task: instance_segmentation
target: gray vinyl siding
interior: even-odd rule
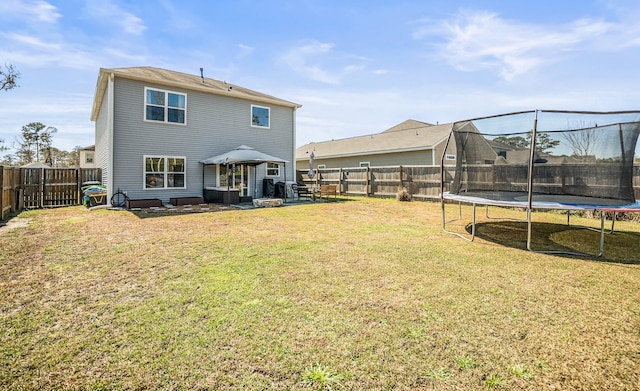
[[[113,158],[114,177],[113,187],[126,191],[130,198],[159,198],[166,202],[172,197],[195,196],[202,195],[204,186],[215,186],[215,166],[207,167],[203,184],[203,165],[198,161],[227,152],[244,144],[263,152],[290,161],[287,165],[288,178],[293,178],[294,125],[293,108],[270,105],[237,98],[230,92],[229,97],[147,83],[120,78],[115,78]],[[144,87],[187,94],[186,125],[144,122]],[[186,158],[185,189],[144,189],[144,156],[173,156]],[[251,103],[270,108],[270,130],[251,127]],[[265,168],[257,166],[256,186],[260,197]]]
[[[428,150],[403,152],[393,153],[353,156],[327,159],[319,158],[314,158],[314,167],[316,168],[320,165],[326,165],[327,168],[359,167],[360,162],[369,162],[371,166],[386,166],[409,165],[429,165],[434,164],[433,155],[433,150]],[[309,160],[297,160],[297,169],[306,170],[309,168]],[[434,163],[440,164],[439,160]]]

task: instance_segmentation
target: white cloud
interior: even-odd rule
[[[0,15],[12,17],[18,16],[30,20],[37,22],[55,23],[62,15],[58,12],[56,7],[48,2],[39,0],[35,1],[11,0],[3,0],[0,4]]]
[[[344,73],[349,73],[357,71],[365,69],[364,68],[364,66],[358,65],[348,65],[343,68]]]
[[[244,58],[252,54],[255,49],[253,47],[246,45],[242,44],[238,44],[237,47],[239,50],[238,58]]]
[[[14,41],[22,45],[26,45],[36,49],[51,51],[57,51],[61,49],[61,45],[58,43],[48,43],[37,37],[21,34],[11,33],[5,35],[9,40]]]
[[[493,70],[506,80],[511,80],[541,66],[557,61],[563,53],[576,50],[593,41],[615,30],[615,25],[601,20],[581,19],[565,25],[545,25],[527,24],[500,18],[496,13],[481,11],[479,12],[462,12],[453,20],[443,22],[434,26],[430,25],[424,26],[425,21],[418,21],[422,25],[414,33],[414,38],[422,39],[437,32],[446,40],[440,47],[442,57],[459,71]]]
[[[321,66],[309,64],[312,60],[317,61],[317,58],[327,55],[333,48],[333,44],[312,41],[303,45],[292,48],[282,57],[282,61],[286,64],[293,70],[315,81],[330,84],[339,84],[339,76],[319,67]]]
[[[0,48],[0,58],[12,58],[11,62],[17,64],[27,64],[32,67],[43,68],[50,66],[60,66],[75,69],[97,69],[100,65],[101,55],[89,52],[84,49],[73,44],[61,41],[59,42],[48,42],[39,37],[30,35],[10,33],[2,35],[8,44],[6,48]]]
[[[101,22],[105,22],[117,25],[125,32],[132,35],[141,35],[147,28],[142,19],[135,15],[123,9],[113,2],[95,1],[87,1],[87,9],[90,14]]]
[[[366,57],[334,52],[335,45],[331,43],[324,43],[316,41],[308,41],[300,45],[292,48],[280,58],[281,60],[294,71],[312,80],[327,84],[335,85],[340,84],[345,76],[366,69],[362,62],[371,62],[372,60]],[[349,63],[345,65],[339,63],[357,61],[357,64]]]

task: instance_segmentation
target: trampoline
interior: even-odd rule
[[[640,130],[640,111],[599,112],[544,110],[532,110],[454,122],[441,161],[441,186],[442,226],[444,231],[473,242],[476,235],[476,206],[485,206],[488,219],[488,206],[520,208],[525,210],[527,226],[527,249],[535,252],[602,256],[604,251],[605,223],[606,212],[613,213],[612,232],[616,214],[622,212],[640,212],[640,206],[633,188],[634,155]],[[587,254],[563,251],[535,250],[533,245],[532,211],[537,210],[566,210],[568,224],[571,211],[591,211],[600,216],[600,248],[598,254]],[[472,204],[471,232],[464,234],[455,232],[447,228],[449,223],[462,219],[462,204]],[[458,203],[460,207],[458,217],[451,220],[446,219],[446,204]]]

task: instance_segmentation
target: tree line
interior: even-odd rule
[[[12,146],[15,151],[13,154],[6,154],[0,158],[0,165],[19,166],[35,162],[41,162],[52,167],[75,167],[79,166],[79,151],[81,147],[77,146],[70,152],[59,149],[53,146],[53,135],[57,132],[57,128],[38,122],[32,122],[23,126],[21,130],[21,134],[17,137]],[[17,81],[20,77],[20,73],[16,70],[14,66],[5,64],[4,68],[0,67],[0,91],[8,91],[14,88],[18,87]],[[6,146],[4,140],[0,138],[0,152],[7,152],[10,148]]]

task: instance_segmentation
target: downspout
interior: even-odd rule
[[[293,161],[293,177],[291,180],[295,182],[296,180],[296,172],[297,168],[296,155],[296,135],[297,131],[296,126],[296,113],[297,107],[294,107],[292,111],[292,115],[293,145],[292,144],[293,149],[292,153]],[[286,182],[286,165],[285,167],[285,184]]]
[[[109,146],[107,160],[108,160],[107,171],[107,184],[106,182],[108,202],[110,201],[112,196],[115,192],[113,187],[114,185],[114,119],[115,115],[114,110],[114,86],[115,74],[112,72],[109,76],[107,90],[107,113],[111,113],[107,118],[107,130],[109,134],[109,139],[108,144]]]

